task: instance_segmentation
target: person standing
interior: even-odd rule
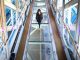
[[[43,15],[40,9],[39,8],[36,14],[36,19],[38,23],[40,29],[40,25],[43,18]]]

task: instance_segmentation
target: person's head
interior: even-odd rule
[[[41,14],[41,10],[39,9],[38,8],[38,13]]]

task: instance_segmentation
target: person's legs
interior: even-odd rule
[[[40,22],[38,22],[39,27],[40,29]]]
[[[38,22],[39,27],[40,29],[41,20],[36,21]]]
[[[40,22],[39,24],[39,29],[40,27]]]

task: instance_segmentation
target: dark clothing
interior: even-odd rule
[[[42,12],[40,15],[37,11],[36,15],[36,19],[39,25],[39,29],[40,27],[41,22],[43,18]]]

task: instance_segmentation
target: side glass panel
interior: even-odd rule
[[[64,21],[66,25],[67,25],[70,30],[70,32],[74,41],[77,42],[76,39],[76,29],[77,17],[77,11],[78,3],[75,4],[70,7],[65,9],[64,12]]]
[[[7,27],[11,22],[11,17],[10,19],[11,15],[11,9],[9,7],[5,6],[5,11],[6,17]]]

